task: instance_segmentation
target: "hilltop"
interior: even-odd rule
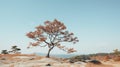
[[[96,64],[88,62],[78,61],[77,61],[73,63],[70,62],[70,59],[66,58],[59,58],[55,57],[47,58],[44,56],[40,56],[33,54],[0,54],[0,67],[49,67],[47,66],[52,67],[118,67],[120,66],[119,62],[120,64],[120,61],[115,61],[111,59],[107,61],[100,60],[101,64]]]

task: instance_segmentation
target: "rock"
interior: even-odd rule
[[[30,58],[29,60],[34,60],[34,58]]]
[[[76,61],[70,60],[69,61],[70,63],[74,63]]]
[[[46,64],[46,66],[51,66],[51,64]]]

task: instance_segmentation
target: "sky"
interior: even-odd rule
[[[72,32],[74,32],[75,36],[77,36],[79,40],[79,42],[73,45],[72,43],[67,43],[63,45],[66,45],[68,47],[72,47],[76,49],[78,51],[77,52],[73,54],[85,54],[94,53],[109,52],[113,52],[114,49],[119,49],[120,51],[120,4],[120,0],[0,0],[0,51],[5,49],[10,50],[11,46],[16,45],[22,49],[21,52],[24,53],[47,53],[48,48],[34,47],[27,49],[27,46],[30,44],[28,43],[34,40],[28,38],[26,35],[27,32],[34,31],[36,26],[37,26],[44,23],[44,21],[48,20],[52,21],[55,19],[56,19],[64,23],[69,31]],[[56,48],[52,50],[53,55],[54,54],[66,54],[65,52]]]

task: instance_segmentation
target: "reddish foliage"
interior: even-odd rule
[[[75,43],[79,41],[78,40],[77,37],[73,37],[74,34],[65,30],[66,28],[66,26],[62,23],[59,21],[55,19],[55,20],[51,22],[52,21],[47,21],[43,24],[45,24],[45,26],[41,25],[37,26],[35,31],[33,32],[26,33],[28,34],[26,35],[30,38],[36,40],[34,41],[38,41],[34,43],[30,43],[31,45],[29,46],[37,46],[42,42],[46,44],[48,44],[46,45],[50,48],[48,49],[51,50],[56,46],[61,49],[68,52],[69,53],[75,52],[77,51],[72,48],[69,49],[64,46],[61,46],[60,42],[71,42]]]

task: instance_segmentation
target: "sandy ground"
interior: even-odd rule
[[[120,67],[120,62],[115,62],[111,61],[113,62],[110,61],[106,62],[102,62],[102,64],[98,65],[90,63],[78,62],[74,63],[70,63],[64,60],[65,61],[62,61],[59,59],[48,58],[35,56],[33,55],[34,56],[30,55],[32,56],[14,56],[8,57],[10,56],[4,57],[6,56],[0,57],[0,67]],[[45,66],[49,64],[52,66]]]

